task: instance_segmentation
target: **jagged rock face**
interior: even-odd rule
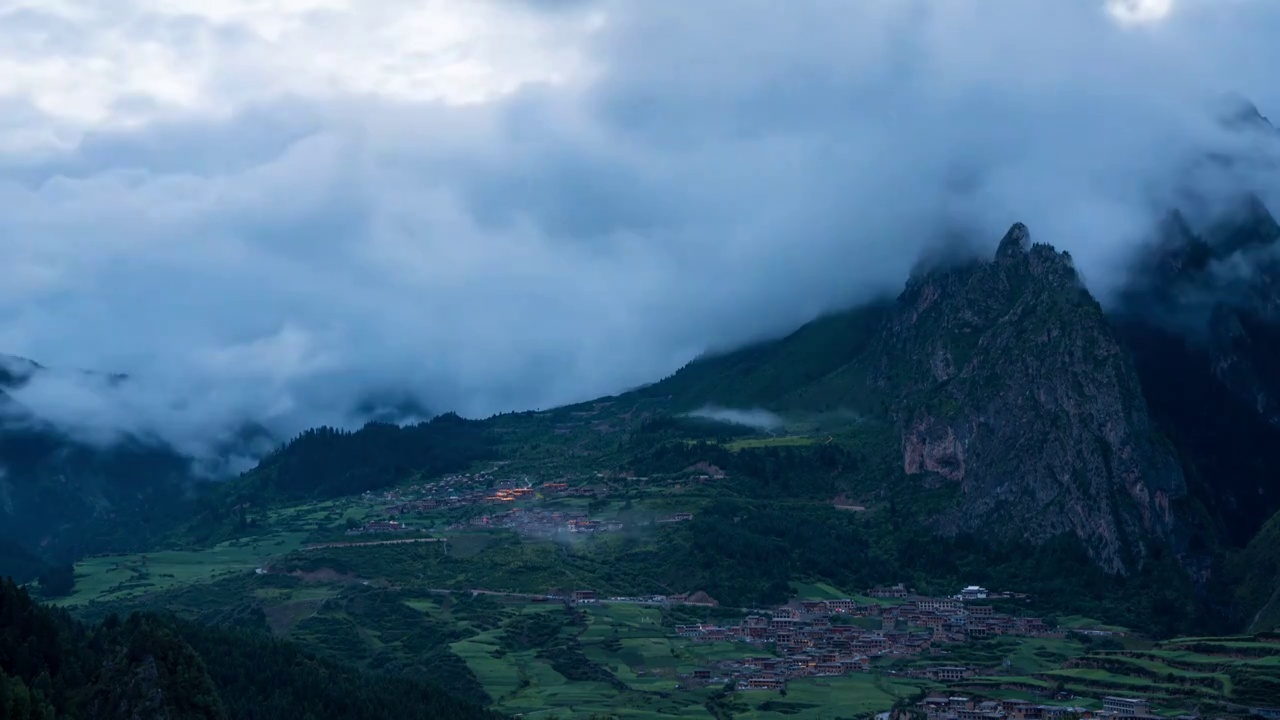
[[[971,531],[1037,542],[1068,532],[1079,538],[1102,568],[1125,572],[1141,562],[1144,538],[1174,538],[1177,529],[1170,503],[1185,494],[1185,483],[1173,450],[1153,429],[1135,370],[1099,306],[1080,283],[1069,256],[1046,245],[1031,245],[1027,228],[1019,223],[1004,237],[994,260],[912,278],[899,300],[899,308],[885,331],[880,366],[872,381],[897,395],[895,413],[901,426],[903,468],[908,475],[930,476],[959,484],[963,499],[942,521],[946,529]]]
[[[1207,230],[1202,237],[1191,230],[1179,213],[1172,213],[1160,229],[1155,252],[1137,268],[1135,279],[1128,289],[1120,312],[1131,322],[1154,323],[1197,344],[1208,357],[1212,374],[1230,392],[1276,427],[1280,427],[1280,225],[1257,197],[1248,197],[1235,215]]]
[[[1116,307],[1115,320],[1139,368],[1146,397],[1162,423],[1163,429],[1180,447],[1193,481],[1191,491],[1218,526],[1216,534],[1232,545],[1242,546],[1280,506],[1280,478],[1273,469],[1280,460],[1280,226],[1259,199],[1250,197],[1224,219],[1197,233],[1179,213],[1171,213],[1160,227],[1154,244],[1135,264],[1130,282]]]

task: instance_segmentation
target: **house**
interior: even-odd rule
[[[347,531],[347,534],[375,533],[398,532],[403,531],[408,529],[398,521],[370,521],[361,527],[353,530]]]
[[[877,587],[869,589],[866,594],[870,597],[881,599],[900,599],[908,597],[908,592],[903,583],[899,583],[889,587]]]
[[[784,680],[780,677],[776,675],[763,673],[748,678],[744,689],[761,690],[772,690],[781,689],[784,685]]]
[[[571,595],[571,600],[576,603],[593,603],[597,601],[597,597],[595,592],[591,590],[574,590]]]
[[[984,588],[974,585],[964,587],[959,595],[960,599],[966,601],[981,600],[988,598],[988,591]]]
[[[1103,698],[1103,708],[1105,712],[1123,716],[1145,716],[1150,715],[1150,706],[1148,700],[1141,698],[1132,698],[1109,696]]]
[[[971,668],[956,666],[942,666],[928,668],[925,672],[927,677],[931,680],[939,682],[958,682],[973,675],[973,671]]]
[[[947,614],[958,612],[962,609],[961,603],[955,599],[951,598],[921,598],[917,600],[917,608],[922,614],[927,612]]]

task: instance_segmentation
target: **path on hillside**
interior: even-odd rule
[[[431,537],[429,538],[415,538],[360,542],[338,542],[307,545],[301,548],[303,551],[327,548],[344,547],[360,547],[423,542],[447,542],[446,538]]]

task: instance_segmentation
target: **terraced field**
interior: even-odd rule
[[[1182,639],[1155,644],[1132,640],[1125,649],[1089,650],[1074,641],[1023,641],[1009,655],[1007,668],[1024,671],[998,675],[986,675],[965,681],[959,685],[988,697],[1033,697],[1048,692],[1061,693],[1094,700],[1106,695],[1146,696],[1158,712],[1173,715],[1189,711],[1235,713],[1252,706],[1273,706],[1280,702],[1280,641],[1243,637]]]

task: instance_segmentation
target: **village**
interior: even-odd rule
[[[624,523],[616,520],[592,519],[587,512],[569,510],[545,510],[540,508],[514,505],[519,501],[532,501],[573,498],[600,499],[610,494],[604,485],[574,485],[561,481],[534,484],[527,476],[516,479],[495,479],[488,472],[448,476],[436,482],[416,484],[380,493],[366,493],[366,500],[372,503],[394,503],[381,509],[385,515],[393,518],[442,510],[479,506],[507,507],[500,511],[482,514],[448,525],[445,530],[508,529],[527,537],[546,539],[566,533],[606,533],[624,530]],[[406,532],[413,528],[398,520],[372,520],[346,532],[351,535]],[[637,522],[637,526],[688,521],[694,517],[689,511],[675,513]]]
[[[1049,628],[1041,619],[997,613],[991,605],[980,603],[993,595],[978,586],[966,587],[953,597],[940,598],[913,596],[903,585],[867,590],[870,598],[902,600],[895,604],[844,599],[793,601],[768,613],[751,614],[737,625],[687,625],[674,628],[677,636],[698,642],[735,641],[771,647],[776,655],[722,661],[713,667],[699,669],[686,679],[691,686],[734,681],[741,690],[778,690],[790,679],[817,676],[837,676],[869,669],[871,658],[883,656],[942,655],[946,643],[962,643],[999,635],[1039,637],[1063,637],[1063,633]],[[941,666],[918,671],[919,675],[939,682],[957,681],[974,674],[974,668]]]

